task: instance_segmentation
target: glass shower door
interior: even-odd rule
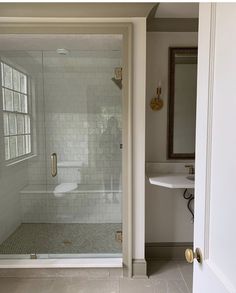
[[[121,54],[120,50],[112,51],[95,50],[91,51],[68,51],[62,55],[54,51],[43,51],[43,64],[45,111],[45,149],[47,177],[47,212],[47,223],[45,227],[50,237],[48,249],[49,258],[63,255],[67,257],[100,256],[121,256],[122,250],[121,242],[116,238],[121,232],[122,215],[121,211],[122,199],[122,185],[121,181],[122,159],[122,89],[113,82],[115,68],[121,67]]]

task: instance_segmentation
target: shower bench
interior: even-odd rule
[[[76,189],[66,192],[62,192],[55,188],[59,185],[27,185],[20,191],[21,213],[22,222],[25,223],[122,223],[121,214],[121,190],[104,190],[103,186],[95,185],[79,185]]]

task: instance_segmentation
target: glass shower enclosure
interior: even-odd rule
[[[9,176],[14,168],[20,168],[24,174],[24,180],[18,184],[14,200],[19,210],[15,224],[5,231],[0,233],[0,258],[69,258],[92,257],[122,257],[122,106],[122,35],[82,35],[60,36],[56,42],[42,36],[28,36],[15,37],[15,41],[6,40],[0,48],[1,68],[1,88],[0,117],[3,127],[1,160],[4,165],[3,171]],[[35,40],[42,48],[34,49]],[[11,214],[3,220],[11,221]]]

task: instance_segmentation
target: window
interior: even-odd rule
[[[29,106],[29,97],[30,99],[28,88],[28,76],[24,73],[13,67],[5,62],[1,61],[1,84],[3,104],[3,118],[4,132],[5,154],[5,160],[14,160],[23,157],[28,156],[31,152],[31,116]]]

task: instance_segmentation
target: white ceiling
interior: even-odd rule
[[[70,35],[33,35],[27,34],[29,35],[6,35],[0,34],[0,50],[23,50],[27,51],[34,50],[55,50],[59,48],[64,48],[72,51],[73,50],[121,50],[122,44],[122,35],[88,35],[84,34]]]
[[[198,18],[199,8],[199,3],[167,3],[161,2],[158,7],[156,13],[155,17],[158,18]]]

